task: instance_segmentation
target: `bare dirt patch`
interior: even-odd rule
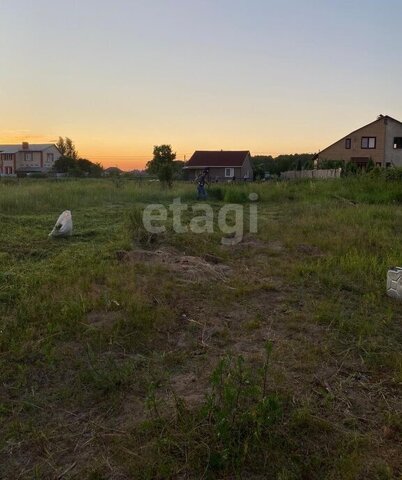
[[[207,391],[205,379],[200,380],[200,379],[195,373],[192,372],[188,373],[181,373],[176,375],[171,378],[170,385],[174,394],[184,400],[186,404],[194,406],[202,403],[205,398]]]
[[[94,327],[104,327],[113,326],[117,321],[121,319],[121,312],[115,311],[92,311],[87,316],[87,320],[88,324]]]
[[[155,264],[165,266],[169,271],[190,282],[200,282],[209,280],[226,281],[231,271],[230,267],[222,263],[220,257],[210,256],[203,258],[195,256],[185,255],[171,248],[162,248],[157,250],[134,250],[123,254],[120,250],[116,256],[120,261],[131,262],[141,262],[147,264]]]
[[[313,245],[309,244],[298,244],[296,248],[297,252],[300,254],[308,256],[319,257],[324,256],[324,253],[317,247]]]

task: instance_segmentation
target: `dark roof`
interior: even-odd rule
[[[188,162],[185,168],[215,167],[241,167],[246,159],[250,152],[248,151],[224,151],[195,151],[194,153]]]

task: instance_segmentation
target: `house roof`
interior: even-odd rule
[[[16,153],[21,151],[25,151],[22,146],[22,144],[18,144],[16,145],[0,145],[0,152],[3,153]],[[55,145],[53,144],[29,144],[29,148],[26,151],[30,152],[35,151],[43,151]]]
[[[316,155],[318,156],[322,154],[322,153],[337,143],[350,136],[369,126],[386,119],[386,120],[390,120],[397,123],[402,124],[400,121],[388,115],[384,115],[380,114],[377,118],[377,119],[353,131],[345,135],[322,150]]]
[[[220,167],[241,167],[246,159],[250,152],[248,151],[195,151],[185,167],[186,168]]]

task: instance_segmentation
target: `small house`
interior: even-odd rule
[[[184,167],[185,177],[188,180],[193,180],[207,168],[209,172],[209,179],[211,182],[226,181],[253,181],[253,174],[250,151],[227,151],[221,150],[219,151],[195,151],[190,159]]]

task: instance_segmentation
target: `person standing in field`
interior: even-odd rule
[[[207,168],[196,179],[197,183],[197,200],[206,200],[207,196],[207,194],[205,188],[206,183],[208,186],[207,177],[209,172]]]

